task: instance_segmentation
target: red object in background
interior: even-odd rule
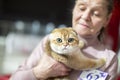
[[[118,76],[117,80],[120,80],[120,76]]]
[[[10,75],[3,75],[5,76],[0,76],[0,80],[9,80]]]
[[[114,8],[112,16],[110,21],[108,25],[108,35],[110,35],[111,36],[113,40],[113,44],[112,48],[116,53],[118,50],[118,42],[119,32],[120,18],[120,0],[115,0],[114,3],[115,1],[114,6]]]

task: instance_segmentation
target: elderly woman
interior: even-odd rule
[[[73,9],[72,26],[75,31],[86,40],[88,44],[83,48],[83,53],[84,51],[85,55],[90,56],[94,58],[102,58],[102,57],[106,58],[106,64],[102,67],[98,69],[97,68],[97,72],[102,76],[99,76],[100,80],[115,80],[116,74],[117,72],[118,62],[116,54],[111,50],[107,49],[103,43],[102,42],[102,36],[104,29],[108,23],[109,20],[111,16],[113,7],[113,1],[111,0],[76,0],[75,5]],[[27,60],[22,64],[20,66],[15,73],[11,76],[11,80],[45,80],[51,77],[63,76],[68,75],[70,76],[70,80],[79,80],[84,78],[83,73],[84,75],[85,71],[80,71],[72,70],[59,62],[56,61],[50,57],[46,55],[44,51],[44,47],[49,35],[48,35],[43,38],[43,39],[38,45]],[[95,76],[94,76],[97,73],[91,70],[91,72],[92,74],[87,73],[86,74],[88,79],[88,74],[89,74],[89,80],[97,80]],[[38,65],[37,63],[40,61],[40,62]],[[102,74],[100,73],[101,71],[102,73]],[[104,77],[104,78],[101,77],[105,76]],[[92,75],[93,73],[94,75]]]

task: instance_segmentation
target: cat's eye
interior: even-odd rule
[[[74,38],[70,38],[69,37],[68,42],[73,42],[74,40]]]
[[[61,43],[62,41],[62,39],[60,38],[55,39],[57,40],[57,42]]]

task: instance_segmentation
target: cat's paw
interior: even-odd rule
[[[71,79],[67,76],[63,76],[65,77],[58,77],[53,80],[69,80]]]
[[[66,64],[68,63],[68,60],[66,58],[62,57],[63,58],[58,58],[58,61],[63,63]]]
[[[79,46],[80,48],[84,47],[85,44],[84,41],[80,40],[79,42]]]
[[[103,62],[106,63],[107,61],[107,59],[106,58],[102,58]]]
[[[71,80],[69,79],[53,79],[56,80]]]
[[[105,58],[101,58],[100,61],[99,65],[100,63],[102,66],[105,65],[105,64],[107,60]]]

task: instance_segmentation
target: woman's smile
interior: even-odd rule
[[[81,27],[86,28],[91,28],[86,24],[78,22],[80,23],[78,23]]]

